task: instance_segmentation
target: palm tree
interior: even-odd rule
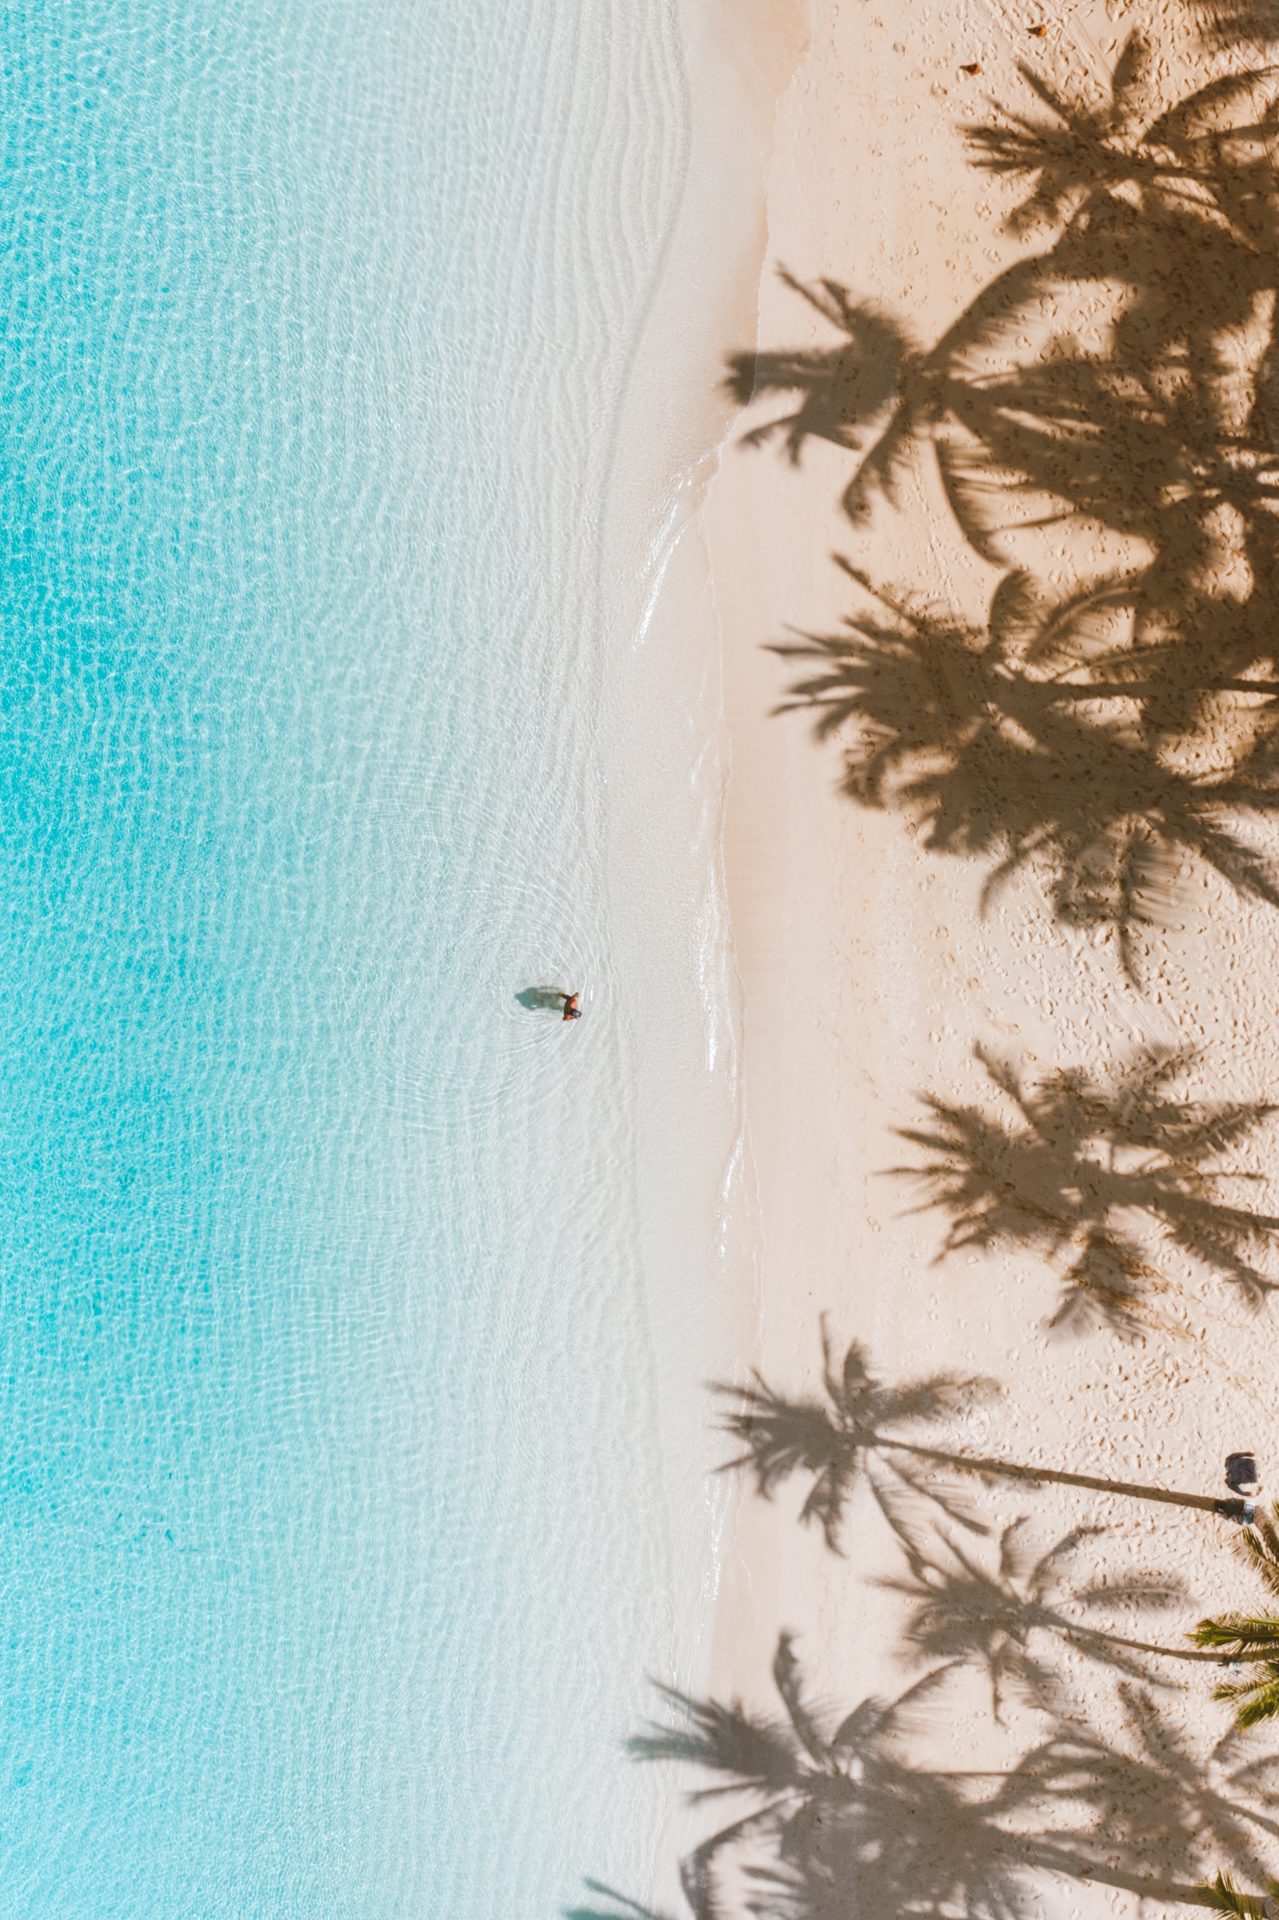
[[[923,1165],[890,1169],[927,1189],[923,1207],[941,1209],[951,1217],[941,1254],[1006,1245],[1031,1247],[1061,1270],[1065,1291],[1052,1324],[1077,1322],[1089,1313],[1126,1332],[1150,1317],[1150,1293],[1163,1283],[1124,1223],[1142,1214],[1172,1245],[1236,1285],[1250,1305],[1257,1306],[1277,1284],[1260,1270],[1253,1250],[1269,1245],[1279,1228],[1279,1217],[1253,1213],[1225,1198],[1225,1182],[1258,1178],[1211,1164],[1267,1120],[1275,1109],[1267,1102],[1204,1103],[1176,1099],[1169,1089],[1190,1063],[1187,1055],[1158,1050],[1132,1059],[1102,1084],[1075,1070],[1054,1072],[1029,1086],[1014,1068],[978,1050],[977,1057],[1016,1117],[1006,1123],[977,1108],[928,1098],[929,1125],[898,1130],[901,1137],[931,1156]]]
[[[824,1316],[821,1325],[824,1401],[808,1397],[788,1399],[775,1392],[757,1372],[745,1389],[718,1382],[713,1390],[731,1402],[721,1427],[745,1448],[720,1470],[751,1469],[759,1493],[768,1498],[795,1473],[811,1477],[800,1519],[820,1524],[829,1546],[838,1549],[840,1521],[856,1485],[863,1477],[899,1527],[892,1508],[893,1486],[876,1480],[875,1465],[881,1459],[907,1491],[937,1499],[937,1493],[919,1468],[940,1468],[985,1479],[1005,1479],[1033,1485],[1054,1484],[1215,1512],[1221,1503],[1209,1497],[927,1446],[905,1437],[901,1429],[954,1416],[992,1383],[939,1375],[897,1388],[885,1386],[872,1374],[865,1348],[853,1341],[837,1369]]]
[[[1225,1872],[1219,1872],[1214,1880],[1202,1886],[1205,1904],[1222,1913],[1235,1916],[1237,1920],[1279,1920],[1279,1882],[1270,1881],[1262,1895],[1245,1895]]]
[[[1259,1634],[1269,1630],[1268,1645],[1279,1645],[1279,1622],[1272,1619],[1241,1622],[1247,1631],[1235,1647],[1236,1657],[1257,1661],[1247,1678],[1221,1684],[1214,1691],[1214,1698],[1236,1706],[1236,1724],[1243,1729],[1279,1715],[1279,1657],[1261,1659]],[[1229,1640],[1215,1641],[1206,1637],[1199,1644],[1223,1647],[1229,1645]],[[1209,1628],[1217,1623],[1204,1622]]]
[[[1221,1683],[1215,1690],[1214,1698],[1235,1705],[1236,1724],[1243,1729],[1279,1715],[1279,1616],[1232,1613],[1201,1620],[1191,1636],[1198,1646],[1213,1649],[1222,1657],[1254,1663],[1246,1678]],[[1268,1594],[1279,1599],[1279,1509],[1273,1509],[1269,1515],[1261,1514],[1235,1537],[1234,1548],[1241,1558],[1258,1574]]]

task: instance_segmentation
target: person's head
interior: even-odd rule
[[[581,1017],[581,1010],[575,1003],[575,999],[565,1004],[564,1015],[564,1019],[577,1019]]]

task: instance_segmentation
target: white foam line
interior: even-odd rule
[[[641,577],[649,583],[636,628],[633,643],[634,650],[640,651],[646,644],[672,560],[697,512],[700,502],[699,488],[702,483],[702,471],[714,452],[683,471],[674,482],[669,503],[658,530],[651,540],[641,570]]]

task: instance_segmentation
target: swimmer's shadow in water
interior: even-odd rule
[[[516,993],[514,997],[521,1007],[530,1012],[551,1011],[562,1013],[566,989],[542,986],[530,986]]]

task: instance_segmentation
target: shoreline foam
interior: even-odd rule
[[[688,1611],[669,1622],[662,1678],[695,1692],[711,1681],[724,1547],[733,1490],[713,1472],[720,1450],[709,1428],[706,1381],[732,1368],[751,1335],[742,1318],[754,1227],[741,1112],[738,1043],[739,995],[731,944],[722,837],[727,738],[724,727],[722,635],[711,582],[705,520],[707,491],[735,411],[722,386],[722,342],[754,321],[765,242],[763,180],[777,102],[792,73],[807,6],[795,0],[793,31],[780,29],[774,8],[766,36],[743,34],[719,0],[682,0],[690,147],[684,188],[631,365],[606,514],[602,575],[619,588],[609,606],[609,668],[601,736],[611,817],[612,908],[627,963],[619,979],[632,1050],[639,1134],[636,1190],[657,1202],[637,1209],[648,1293],[650,1357],[661,1395],[655,1427],[675,1551],[691,1583]],[[678,1775],[668,1768],[663,1782],[669,1829],[657,1865],[661,1900],[674,1889],[673,1866],[689,1833]]]

